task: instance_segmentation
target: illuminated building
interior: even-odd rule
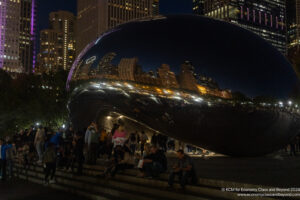
[[[69,70],[74,61],[75,57],[75,23],[76,19],[74,15],[70,12],[66,11],[56,11],[58,12],[54,12],[50,13],[49,19],[51,28],[59,34],[59,37],[60,41],[58,41],[58,46],[57,46],[60,58],[59,67],[61,67],[65,70]]]
[[[193,12],[198,14],[200,15],[204,15],[204,1],[206,0],[193,0]]]
[[[95,40],[103,33],[111,28],[134,19],[157,15],[159,14],[159,0],[117,0],[119,1],[111,0],[77,0],[77,11],[78,15],[77,22],[77,44],[76,49],[77,55],[83,50],[86,45]]]
[[[0,3],[0,68],[12,73],[29,73],[34,72],[35,66],[35,33],[36,29],[35,24],[36,9],[35,0],[1,0]]]
[[[170,71],[170,66],[166,64],[162,64],[160,68],[158,70],[158,74],[161,81],[161,85],[164,87],[171,88],[178,88],[179,86],[177,81],[176,76],[174,72]]]
[[[20,26],[20,34],[19,39],[20,45],[19,43],[20,50],[19,48],[20,62],[21,68],[23,68],[23,71],[27,73],[35,73],[36,61],[36,8],[36,0],[21,0],[20,3],[21,3]]]
[[[282,54],[286,55],[286,23],[285,25],[286,17],[286,7],[285,0],[256,0],[252,1],[236,0],[222,1],[224,0],[205,0],[204,5],[204,15],[215,18],[220,19],[233,23],[251,31],[259,35],[279,50]]]
[[[38,59],[39,67],[38,72],[41,73],[45,72],[47,73],[51,71],[56,71],[56,67],[59,65],[60,59],[57,49],[58,43],[59,34],[55,31],[50,29],[45,29],[40,32],[40,52],[38,55]]]
[[[192,91],[198,91],[196,77],[195,79],[194,72],[194,68],[190,62],[188,61],[184,61],[186,62],[181,65],[181,71],[179,75],[179,83],[181,88],[184,89]]]
[[[287,1],[287,26],[288,44],[288,48],[290,49],[294,47],[299,47],[300,45],[300,0],[291,0]]]
[[[75,59],[75,40],[74,36],[75,32],[75,22],[76,18],[71,12],[65,11],[60,11],[56,12],[53,12],[49,14],[50,29],[42,30],[40,34],[40,44],[39,65],[43,72],[47,72],[56,71],[59,69],[69,70],[71,67]]]
[[[135,76],[138,66],[138,58],[122,58],[118,66],[119,78],[122,80],[135,81]]]

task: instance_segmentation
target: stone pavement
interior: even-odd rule
[[[6,182],[0,181],[0,199],[3,200],[86,200],[85,198],[57,190],[37,184],[20,180],[12,180]]]

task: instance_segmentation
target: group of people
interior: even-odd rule
[[[141,133],[135,132],[128,134],[123,120],[119,119],[113,126],[109,132],[104,129],[99,128],[97,124],[93,122],[83,131],[79,131],[75,132],[71,126],[67,129],[58,129],[56,132],[49,128],[40,126],[36,128],[32,127],[29,129],[20,131],[12,138],[7,137],[6,140],[0,140],[0,148],[1,152],[0,159],[0,179],[5,180],[7,175],[13,177],[13,163],[17,162],[27,168],[30,164],[35,163],[44,167],[45,179],[45,184],[55,183],[55,173],[57,168],[72,172],[77,175],[81,175],[83,171],[83,164],[96,165],[98,159],[105,160],[106,168],[103,174],[97,176],[107,178],[114,177],[120,170],[137,168],[139,172],[138,177],[157,177],[168,170],[168,162],[165,154],[168,148],[174,149],[173,141],[168,139],[166,136],[154,133],[150,140],[145,132],[141,130]],[[183,188],[189,180],[195,183],[196,175],[192,161],[188,155],[184,154],[183,149],[177,152],[178,163],[170,171],[169,185],[172,187],[175,175],[179,177],[180,183]]]

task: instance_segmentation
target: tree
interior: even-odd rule
[[[11,134],[17,130],[27,128],[35,122],[40,122],[44,125],[54,127],[60,126],[63,122],[67,120],[68,115],[67,106],[66,106],[69,96],[65,88],[65,82],[67,78],[67,72],[62,70],[52,74],[34,75],[33,74],[27,75],[19,75],[16,79],[12,79],[7,73],[0,69],[0,90],[1,94],[0,103],[0,135]]]

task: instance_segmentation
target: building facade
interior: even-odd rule
[[[75,47],[76,43],[75,38],[75,23],[76,19],[74,15],[70,12],[66,11],[58,11],[56,12],[52,12],[49,16],[50,28],[40,32],[40,52],[38,56],[39,62],[39,71],[48,73],[49,72],[54,71],[54,72],[60,69],[66,70],[70,69],[75,59],[75,52],[76,54]]]
[[[77,21],[77,44],[76,49],[77,55],[83,50],[86,45],[95,40],[103,33],[108,30],[118,25],[132,20],[149,16],[154,16],[159,14],[159,0],[78,0],[77,3],[78,14]]]
[[[47,73],[51,71],[57,71],[56,67],[62,62],[62,57],[59,57],[59,53],[57,48],[59,39],[59,34],[55,31],[51,29],[45,29],[40,32],[40,52],[38,56],[38,61],[39,65],[38,70],[39,73]]]
[[[35,62],[36,58],[35,53],[35,38],[36,24],[35,26],[36,18],[36,7],[35,0],[17,0],[13,1],[9,0],[1,0],[0,3],[0,67],[6,71],[12,73],[31,73],[35,71]]]
[[[193,12],[198,14],[200,15],[204,15],[204,1],[206,0],[193,0]]]
[[[286,46],[286,7],[285,0],[251,0],[247,1],[241,0],[204,0],[204,12],[205,16],[211,17],[224,20],[233,23],[251,31],[257,34],[266,40],[275,47],[282,53],[286,55],[287,51]]]
[[[300,0],[290,0],[286,2],[287,8],[287,29],[288,49],[292,49],[295,47],[299,48],[300,44]]]

